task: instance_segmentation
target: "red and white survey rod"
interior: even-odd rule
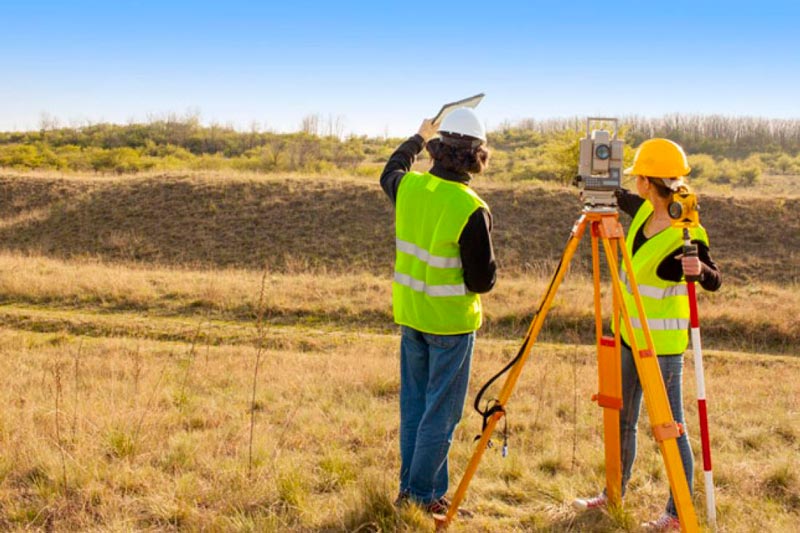
[[[702,449],[706,499],[707,521],[710,527],[715,530],[716,526],[715,495],[713,480],[708,424],[704,373],[701,340],[695,283],[694,279],[687,278],[687,285],[690,310],[691,341],[694,357],[698,403],[698,412]],[[689,230],[684,227],[684,255],[697,255],[697,246],[691,243]]]

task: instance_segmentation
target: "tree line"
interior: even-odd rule
[[[770,152],[782,152],[795,156],[800,152],[800,119],[772,119],[756,117],[731,117],[720,115],[693,115],[672,114],[657,118],[649,118],[632,115],[619,119],[627,142],[635,147],[647,138],[658,137],[668,138],[682,145],[688,153],[703,153],[714,157],[745,158],[755,153]],[[579,117],[542,120],[527,119],[514,124],[504,123],[498,131],[518,130],[534,132],[542,136],[565,131],[584,131],[586,118]]]
[[[261,172],[341,172],[374,175],[401,140],[354,135],[343,136],[343,117],[305,116],[298,132],[282,133],[263,131],[255,124],[246,132],[230,126],[200,124],[199,116],[188,114],[123,125],[104,123],[62,128],[55,119],[43,119],[38,131],[0,132],[0,167],[107,173],[125,173],[152,170],[237,170]],[[800,174],[800,120],[672,114],[660,118],[626,117],[621,118],[621,129],[628,146],[627,159],[632,157],[632,148],[650,137],[667,137],[684,146],[695,169],[693,176],[724,183],[748,185],[756,182],[762,173],[781,174]],[[574,117],[539,121],[532,119],[504,124],[488,134],[494,160],[488,175],[497,179],[571,182],[577,155],[577,140],[584,135],[585,118]]]

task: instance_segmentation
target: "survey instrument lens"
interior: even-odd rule
[[[671,202],[668,207],[668,211],[669,215],[672,219],[679,219],[683,212],[683,205],[678,202]]]
[[[603,144],[599,144],[595,149],[595,155],[597,159],[604,160],[609,159],[611,153],[610,146]]]

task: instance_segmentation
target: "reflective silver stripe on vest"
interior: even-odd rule
[[[640,295],[655,299],[664,299],[668,297],[688,295],[688,290],[686,285],[682,283],[662,289],[658,287],[640,284],[638,286]],[[629,294],[633,294],[630,282],[625,271],[620,271],[620,279],[624,284]]]
[[[399,239],[396,239],[396,244],[397,250],[413,256],[431,266],[439,268],[462,268],[462,263],[460,257],[450,257],[436,256],[410,242]]]
[[[688,319],[646,319],[650,330],[688,330],[690,323]],[[634,328],[642,329],[642,323],[638,317],[631,317],[631,323]]]
[[[454,285],[427,285],[425,282],[415,279],[408,275],[395,272],[394,281],[399,284],[406,286],[417,292],[422,292],[432,297],[463,296],[467,293],[466,288],[464,284]]]

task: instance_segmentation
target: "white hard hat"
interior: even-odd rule
[[[462,107],[454,110],[445,116],[438,129],[438,133],[454,134],[476,138],[486,143],[486,132],[484,127],[473,110],[469,108]]]

